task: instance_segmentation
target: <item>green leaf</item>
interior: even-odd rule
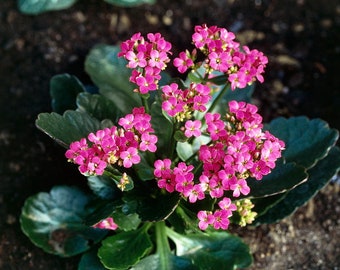
[[[268,209],[265,214],[258,217],[254,222],[258,224],[265,223],[273,223],[278,221],[295,212],[297,208],[305,204],[309,200],[315,196],[318,191],[326,185],[335,174],[339,171],[340,167],[340,149],[337,147],[333,147],[330,151],[326,158],[321,160],[312,168],[308,171],[309,177],[306,182],[287,192],[284,198],[277,203],[275,203],[272,207]]]
[[[157,148],[157,152],[162,153],[168,153],[169,151],[169,147],[171,143],[173,131],[173,126],[171,121],[163,115],[162,111],[161,102],[162,101],[158,100],[152,104],[151,109],[151,115],[152,117],[151,122],[152,126],[155,131],[155,135],[158,137]]]
[[[299,166],[294,163],[287,163],[277,162],[275,169],[268,175],[264,176],[262,180],[257,180],[250,177],[247,181],[248,185],[251,191],[247,197],[259,197],[271,195],[284,192],[293,188],[298,185],[307,180],[308,175],[303,167]]]
[[[189,159],[195,153],[197,153],[201,145],[204,145],[209,143],[211,139],[210,138],[210,137],[205,136],[202,136],[195,138],[192,143],[184,142],[178,142],[176,146],[176,150],[177,154],[182,161],[185,161]]]
[[[192,144],[191,144],[187,142],[178,142],[176,146],[176,151],[179,158],[183,161],[184,161],[190,158],[194,153]]]
[[[265,213],[276,204],[283,200],[287,194],[287,192],[283,193],[281,193],[264,197],[252,199],[252,203],[254,204],[254,208],[251,210],[257,213],[257,218]],[[256,225],[253,221],[252,225]]]
[[[19,10],[23,13],[28,14],[34,15],[49,11],[65,9],[73,5],[77,0],[18,0],[17,2]]]
[[[86,113],[74,111],[66,111],[62,116],[54,112],[50,113],[42,113],[38,115],[38,119],[36,121],[36,126],[45,133],[64,147],[68,147],[71,142],[79,140],[82,138],[87,137],[89,133],[94,132],[98,130],[103,128],[103,126],[97,119],[93,118]]]
[[[126,61],[122,58],[118,58],[117,54],[120,50],[118,46],[101,45],[97,45],[89,53],[85,61],[85,69],[93,81],[98,87],[100,93],[112,101],[121,112],[129,113],[135,107],[140,107],[142,104],[139,94],[132,92],[137,87],[128,81],[132,72],[126,67]]]
[[[107,238],[103,242],[102,240],[102,245],[99,249],[98,254],[99,258],[106,268],[119,270],[120,269],[126,269],[136,264],[139,260],[150,252],[153,246],[149,236],[144,227],[140,229],[127,232],[122,232],[115,235]]]
[[[110,200],[115,198],[121,193],[118,189],[116,184],[115,183],[110,177],[102,175],[103,176],[91,176],[87,177],[88,183],[88,185],[93,192],[100,198]]]
[[[76,99],[78,94],[85,91],[85,88],[81,82],[74,76],[67,74],[62,74],[58,75],[54,75],[50,81],[50,94],[52,98],[52,107],[54,111],[60,114],[69,109],[76,109]]]
[[[254,93],[255,87],[255,83],[250,84],[252,85],[247,85],[246,87],[241,89],[237,88],[235,90],[231,90],[230,88],[229,92],[228,90],[224,98],[225,104],[227,105],[231,100],[242,101],[249,103],[251,102],[253,93]]]
[[[111,4],[123,7],[131,7],[138,6],[144,4],[153,4],[157,1],[155,0],[103,0],[106,2],[110,4]]]
[[[337,130],[329,128],[328,124],[325,121],[318,119],[309,120],[308,118],[302,116],[300,117],[295,117],[287,119],[285,118],[278,118],[272,121],[267,128],[272,134],[284,141],[286,145],[286,149],[283,153],[284,158],[289,162],[295,162],[307,168],[312,167],[319,160],[325,157],[337,140],[339,135]]]
[[[179,202],[180,198],[179,194],[171,193],[160,193],[146,196],[146,190],[136,189],[130,192],[123,195],[123,199],[126,204],[126,209],[134,209],[129,211],[136,212],[143,221],[148,221],[152,222],[164,220],[175,210]]]
[[[84,219],[90,213],[91,209],[87,208],[88,203],[93,199],[75,187],[58,186],[53,188],[50,193],[41,192],[27,199],[23,207],[20,219],[21,227],[23,231],[30,239],[33,243],[47,252],[64,257],[72,256],[83,252],[87,250],[95,243],[101,240],[107,233],[105,230],[95,229],[84,225]]]
[[[113,212],[112,216],[115,222],[121,230],[126,231],[136,230],[140,224],[141,222],[140,218],[139,218],[138,214],[134,213],[123,213],[122,208],[116,208],[114,214]]]
[[[153,165],[152,167],[148,161],[147,162],[148,156],[154,156],[154,154],[149,152],[140,152],[139,154],[141,158],[141,160],[137,165],[136,163],[133,167],[138,176],[139,179],[143,181],[151,180],[154,179],[154,175],[153,173],[154,169]]]
[[[83,254],[78,265],[78,270],[104,270],[106,269],[102,264],[99,259],[97,255],[98,249],[94,248],[89,251]]]
[[[176,256],[170,254],[169,253],[168,258],[167,270],[192,270],[199,269],[193,265],[189,259],[184,258]],[[158,254],[155,254],[148,256],[141,260],[141,261],[131,268],[131,270],[146,270],[144,269],[153,270],[158,270],[162,269],[161,266],[160,258]]]
[[[112,214],[118,206],[120,206],[119,202],[115,201],[111,201],[98,199],[97,200],[93,200],[88,206],[89,210],[91,207],[91,213],[87,215],[85,219],[84,218],[84,222],[87,226],[91,226],[94,225],[112,215]]]
[[[113,121],[113,123],[117,123],[120,117],[124,116],[121,112],[112,101],[102,95],[86,93],[85,92],[79,94],[77,98],[77,104],[78,108],[77,111],[84,112],[88,113],[91,116],[99,120],[109,119]]]
[[[238,268],[244,268],[249,266],[252,262],[252,258],[249,252],[249,247],[240,240],[242,239],[225,232],[216,232],[207,234],[199,233],[201,234],[180,235],[169,229],[167,232],[169,237],[176,243],[176,255],[191,260],[193,264],[200,269],[206,269],[204,270],[213,269],[230,270]]]

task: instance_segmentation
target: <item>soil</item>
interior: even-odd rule
[[[33,245],[21,231],[18,219],[23,203],[27,197],[42,191],[49,191],[53,185],[60,184],[85,185],[75,167],[65,161],[63,149],[35,128],[34,122],[38,113],[51,111],[49,92],[49,80],[54,74],[67,73],[75,75],[86,83],[90,82],[84,71],[84,58],[91,48],[98,43],[116,44],[128,38],[135,32],[161,32],[173,45],[175,53],[189,47],[193,26],[199,24],[217,25],[234,31],[241,42],[264,52],[270,61],[265,78],[265,83],[257,85],[255,92],[255,101],[267,122],[277,116],[306,115],[310,117],[319,117],[329,122],[331,127],[340,129],[339,52],[339,23],[340,6],[337,1],[297,0],[280,1],[258,0],[251,1],[245,0],[157,0],[157,4],[150,6],[144,5],[137,8],[119,8],[98,0],[80,0],[70,9],[31,16],[20,14],[14,1],[0,1],[0,121],[0,251],[0,269],[77,269],[78,257],[66,259],[47,254]],[[253,269],[340,269],[340,185],[335,181],[328,185],[312,200],[291,216],[276,224],[236,230],[250,246],[254,259]]]

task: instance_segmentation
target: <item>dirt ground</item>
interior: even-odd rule
[[[242,43],[261,50],[270,57],[264,84],[258,85],[255,92],[255,101],[260,107],[261,113],[267,121],[277,116],[306,115],[310,117],[320,117],[329,122],[331,127],[340,129],[340,93],[339,84],[340,4],[335,0],[301,0],[274,1],[264,0],[158,0],[156,5],[127,9],[115,7],[98,0],[80,0],[71,9],[34,16],[19,14],[14,0],[2,0],[0,6],[0,217],[0,269],[76,269],[79,257],[64,259],[47,254],[33,245],[21,231],[18,219],[22,205],[27,197],[41,191],[49,191],[53,185],[61,184],[85,186],[75,167],[65,161],[63,149],[35,128],[34,123],[37,113],[50,111],[49,80],[53,75],[67,72],[77,76],[85,83],[90,83],[83,69],[84,57],[94,45],[100,43],[115,44],[130,37],[135,32],[160,32],[174,45],[175,53],[189,46],[193,25],[200,24],[217,25],[236,32],[239,39]],[[264,269],[340,269],[340,184],[332,183],[324,188],[312,201],[300,209],[295,214],[279,223],[252,228],[234,230],[249,244],[254,257],[253,270]]]

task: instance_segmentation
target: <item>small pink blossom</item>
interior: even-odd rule
[[[119,227],[118,226],[114,221],[112,217],[109,217],[105,219],[92,226],[94,228],[104,229],[111,230],[115,230]]]
[[[176,68],[177,66],[178,71],[181,73],[182,73],[186,72],[188,68],[192,67],[194,64],[193,60],[190,57],[187,52],[180,52],[179,57],[174,59],[173,63]]]
[[[133,164],[137,164],[139,163],[141,159],[136,148],[132,147],[130,147],[125,151],[121,152],[120,157],[123,161],[123,165],[125,168],[129,168],[132,167]]]
[[[201,230],[206,230],[208,226],[214,223],[215,221],[215,217],[211,212],[205,211],[199,211],[197,215],[198,219],[199,219],[199,223],[198,225]]]
[[[184,135],[189,138],[193,136],[195,137],[199,137],[201,134],[200,127],[201,129],[201,121],[197,120],[191,121],[193,120],[187,120],[185,124],[185,130]]]
[[[143,133],[141,136],[141,142],[139,146],[139,149],[142,151],[147,151],[147,150],[151,152],[156,152],[157,148],[156,144],[158,139],[156,135],[152,135],[148,133]]]

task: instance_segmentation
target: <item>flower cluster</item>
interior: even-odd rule
[[[172,83],[169,85],[165,85],[162,89],[162,96],[163,100],[162,104],[162,108],[169,116],[174,117],[179,121],[183,121],[185,119],[191,119],[192,112],[196,111],[205,112],[207,103],[211,100],[210,88],[206,85],[198,83],[199,84],[192,83],[188,89],[184,90],[179,89],[177,83]]]
[[[197,214],[199,228],[204,230],[211,226],[216,229],[227,229],[233,212],[238,212],[242,224],[250,222],[254,219],[255,213],[251,211],[252,203],[241,198],[251,193],[247,180],[250,177],[260,180],[272,170],[284,147],[284,143],[267,131],[263,131],[262,117],[257,113],[257,107],[244,102],[230,101],[228,112],[221,114],[216,112],[216,103],[224,97],[227,88],[242,88],[256,80],[263,81],[262,75],[267,59],[261,52],[240,46],[235,40],[235,35],[223,28],[202,26],[195,26],[195,32],[192,37],[195,48],[192,53],[188,51],[182,52],[173,62],[181,74],[189,69],[197,71],[196,78],[182,88],[175,82],[163,86],[157,98],[161,99],[163,113],[168,115],[163,119],[172,125],[172,135],[168,141],[170,148],[170,156],[157,152],[157,138],[151,125],[151,116],[145,112],[149,95],[142,96],[144,107],[133,109],[132,113],[118,120],[119,127],[114,126],[89,134],[87,138],[71,143],[70,148],[65,154],[68,159],[79,166],[80,172],[86,175],[101,175],[106,171],[114,178],[112,171],[118,167],[119,176],[116,184],[122,191],[128,183],[130,170],[126,170],[141,162],[139,151],[148,151],[156,154],[148,162],[154,165],[153,174],[159,188],[171,193],[176,191],[186,200],[191,203],[206,199],[215,203],[213,211],[200,210]],[[158,82],[161,77],[160,73],[168,64],[171,45],[159,34],[148,34],[146,40],[138,32],[129,40],[122,43],[119,55],[128,61],[127,67],[133,69],[130,81],[138,86],[137,92],[142,95],[158,89]],[[178,140],[187,144],[207,141],[196,149],[192,146],[193,155],[186,160],[178,161],[181,157],[176,154]],[[221,76],[226,86],[212,97],[215,90],[213,77]],[[198,49],[206,56],[203,62],[195,63]],[[206,73],[202,76],[198,70],[202,66]],[[231,202],[236,198],[241,202]]]
[[[210,27],[205,26],[195,26],[195,32],[192,36],[192,40],[195,47],[201,51],[207,58],[205,63],[209,71],[217,71],[228,75],[228,79],[231,84],[231,89],[239,88],[243,88],[250,84],[256,80],[263,82],[264,80],[262,74],[268,61],[267,57],[257,50],[251,50],[246,46],[241,47],[238,42],[234,41],[235,35],[223,28],[219,28],[215,26]],[[175,58],[174,64],[178,69],[179,72],[184,73],[190,68],[194,67],[194,61],[196,57],[196,51],[195,49],[191,55],[188,51],[179,53],[179,57]]]
[[[193,166],[181,162],[173,168],[171,168],[171,160],[167,159],[161,160],[157,160],[154,165],[155,167],[154,174],[158,181],[158,186],[165,189],[169,192],[176,191],[180,193],[192,203],[205,198],[207,193],[212,198],[223,198],[220,202],[225,201],[225,191],[232,191],[232,196],[237,197],[249,194],[250,190],[246,180],[249,176],[260,180],[274,168],[276,160],[281,156],[281,152],[284,148],[284,143],[275,137],[267,131],[263,132],[262,118],[257,112],[257,107],[253,105],[243,102],[231,101],[229,104],[229,111],[224,121],[219,113],[209,113],[205,114],[206,130],[212,141],[207,145],[201,145],[198,154],[198,158],[202,165],[202,171],[195,183],[195,176],[193,172]],[[213,225],[214,228],[227,228],[229,223],[228,219],[236,208],[232,203],[228,209],[224,209],[219,205],[221,209],[214,212],[200,211],[198,217],[200,221],[199,228],[204,229],[209,225]],[[193,128],[196,132],[200,133],[197,128]],[[195,123],[191,120],[191,124]]]
[[[166,64],[170,61],[168,55],[172,45],[164,39],[159,33],[154,34],[150,33],[147,36],[147,41],[139,32],[138,34],[133,35],[131,39],[126,41],[121,44],[121,52],[117,55],[120,57],[124,57],[128,62],[127,67],[133,69],[130,81],[134,83],[139,87],[136,91],[142,94],[146,94],[150,91],[158,90],[158,81],[161,77],[160,72],[166,68]]]
[[[128,168],[132,167],[133,164],[138,164],[142,160],[137,150],[155,152],[156,150],[157,137],[150,133],[154,132],[151,126],[151,116],[144,111],[144,107],[139,108],[134,108],[131,114],[129,114],[122,118],[120,118],[118,124],[122,127],[120,128],[114,126],[110,128],[106,128],[102,130],[98,130],[95,134],[91,132],[88,136],[88,141],[84,138],[71,143],[70,146],[65,155],[70,161],[78,165],[80,172],[86,175],[102,175],[107,166],[115,164]],[[123,174],[123,179],[127,178]],[[87,142],[91,142],[91,145]]]

